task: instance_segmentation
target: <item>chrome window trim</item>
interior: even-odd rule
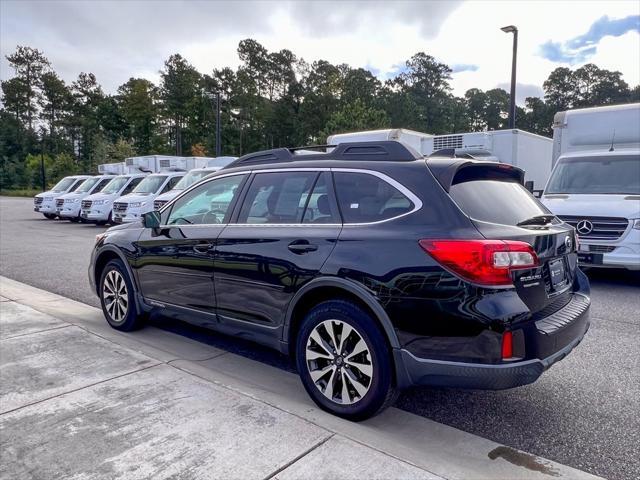
[[[346,227],[374,225],[388,222],[413,214],[422,208],[423,203],[412,191],[396,180],[381,172],[367,169],[342,167],[338,168],[318,167],[306,167],[302,168],[275,168],[252,170],[246,170],[217,175],[216,173],[209,178],[205,177],[202,182],[199,182],[191,186],[176,197],[161,207],[160,211],[161,213],[167,208],[184,195],[188,194],[192,189],[218,179],[238,175],[250,175],[254,173],[295,172],[303,171],[320,172],[335,172],[358,173],[371,175],[381,179],[395,188],[408,198],[413,203],[414,208],[408,212],[386,219],[370,222],[348,223],[314,224],[310,223],[288,224],[278,224],[274,223],[258,224],[235,223],[215,224],[180,225],[179,228],[198,228],[225,227],[229,226],[242,227],[311,227],[315,228],[330,227]],[[158,228],[178,228],[176,225],[162,225]]]

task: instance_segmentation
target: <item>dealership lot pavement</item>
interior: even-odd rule
[[[317,409],[306,396],[295,375],[212,347],[199,345],[185,337],[148,327],[130,336],[105,327],[100,310],[0,276],[0,432],[0,478],[90,478],[107,479],[182,478],[268,478],[289,479],[312,478],[395,478],[422,479],[503,478],[542,479],[546,478],[593,479],[591,475],[393,408],[373,419],[357,424],[339,419]]]
[[[619,272],[595,273],[591,275],[593,292],[592,327],[582,344],[567,358],[552,368],[535,384],[508,391],[488,392],[421,388],[406,392],[395,405],[401,409],[470,432],[503,445],[520,449],[583,470],[610,478],[631,479],[640,478],[640,465],[635,459],[640,458],[640,384],[637,373],[640,368],[640,277]],[[0,202],[0,274],[96,306],[98,301],[88,289],[86,270],[94,236],[104,229],[92,226],[48,221],[30,210],[32,200],[1,197]],[[198,341],[192,343],[192,352],[214,348],[259,360],[261,364],[252,364],[251,371],[258,371],[256,365],[269,369],[275,365],[283,375],[292,369],[286,359],[274,353],[242,341],[192,328],[182,324],[163,322],[163,328]],[[141,339],[149,348],[170,343],[173,336],[165,331],[147,329]],[[47,330],[55,331],[57,325],[48,325]],[[303,474],[295,470],[297,477]]]

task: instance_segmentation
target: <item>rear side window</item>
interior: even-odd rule
[[[327,172],[322,172],[318,178],[311,194],[308,200],[303,219],[303,223],[310,224],[334,224],[341,223],[337,208],[331,187],[331,175]]]
[[[380,178],[371,174],[351,172],[335,172],[334,176],[338,203],[345,223],[369,223],[389,219],[412,211],[414,204],[405,195],[392,185]]]
[[[466,181],[459,183],[454,183],[450,188],[450,195],[463,212],[475,220],[506,225],[516,225],[520,222],[538,215],[551,213],[543,206],[518,182],[483,179]]]
[[[260,173],[256,174],[246,195],[237,222],[247,224],[296,224],[301,222],[304,210],[312,187],[317,176],[317,172],[279,172],[275,173]]]

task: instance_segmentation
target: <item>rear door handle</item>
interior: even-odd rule
[[[203,242],[197,244],[193,246],[193,250],[198,253],[204,254],[209,252],[212,248],[213,244],[209,242]]]
[[[297,254],[301,254],[318,250],[318,246],[311,244],[307,241],[300,240],[292,242],[288,245],[288,249],[292,252]]]

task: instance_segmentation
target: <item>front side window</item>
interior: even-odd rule
[[[95,185],[94,192],[98,192],[102,190],[111,180],[112,179],[107,178],[106,179],[102,179],[96,186]]]
[[[288,172],[260,173],[256,174],[244,200],[237,222],[241,224],[296,224],[301,222],[308,197],[318,172]]]
[[[640,160],[638,156],[630,155],[626,156],[613,156],[570,158],[560,160],[553,172],[547,188],[544,194],[640,194]]]
[[[193,170],[186,174],[173,188],[175,190],[184,190],[203,178],[208,175],[214,172],[210,170]]]
[[[161,187],[164,183],[167,178],[167,175],[152,175],[145,177],[135,189],[133,189],[133,193],[140,194],[152,194],[157,192]]]
[[[354,172],[335,172],[334,175],[337,197],[341,212],[345,223],[370,223],[389,219],[413,211],[414,205],[411,200],[396,188],[385,180],[370,174]]]
[[[69,190],[69,192],[73,192],[77,190],[80,185],[84,182],[84,179],[79,179]]]
[[[163,188],[161,193],[164,193],[169,191],[172,190],[183,177],[179,176],[180,177],[172,177]]]
[[[125,188],[122,193],[122,195],[126,195],[132,192],[141,182],[145,177],[136,177],[131,180],[131,181]]]
[[[235,175],[212,180],[196,187],[175,202],[171,208],[166,223],[168,225],[215,224],[226,223],[230,214],[229,208],[235,197],[239,192],[239,187],[246,175]],[[164,217],[167,212],[162,212]]]

